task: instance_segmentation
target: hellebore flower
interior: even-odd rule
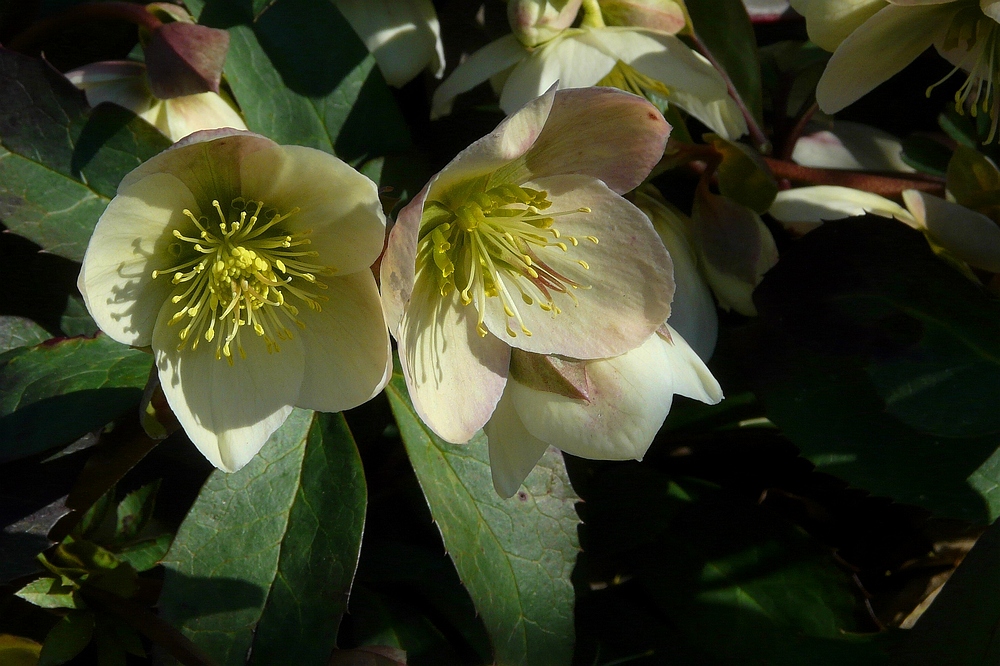
[[[817,101],[823,112],[834,113],[849,105],[901,70],[932,45],[955,66],[950,74],[930,87],[928,91],[962,69],[969,74],[955,94],[956,109],[962,113],[967,103],[973,116],[979,112],[988,113],[993,120],[987,143],[995,139],[1000,121],[1000,96],[995,94],[1000,56],[1000,3],[995,0],[819,0],[792,0],[792,6],[806,17],[810,38],[820,46],[834,52],[817,87]]]
[[[245,465],[296,406],[330,412],[354,407],[381,391],[391,371],[389,340],[371,267],[382,249],[385,223],[375,184],[333,156],[314,149],[279,145],[259,135],[231,130],[196,133],[127,174],[97,225],[82,264],[79,286],[91,315],[108,335],[125,344],[152,348],[163,392],[174,414],[196,447],[218,468],[233,472]]]
[[[453,72],[433,94],[432,118],[449,114],[455,97],[498,75],[505,76],[500,97],[500,106],[508,115],[555,84],[560,89],[581,88],[605,83],[641,95],[654,93],[687,112],[725,138],[736,138],[747,132],[745,120],[734,101],[729,96],[725,81],[707,60],[687,47],[679,38],[667,32],[638,27],[605,26],[598,10],[578,28],[568,28],[536,47],[527,47],[513,34],[502,37],[474,53]]]
[[[583,0],[508,0],[508,20],[515,35],[525,46],[534,47],[556,36],[565,29],[571,26],[578,13]]]
[[[1000,272],[1000,228],[989,217],[960,205],[916,190],[907,190],[902,194],[906,209],[894,202],[876,194],[838,186],[811,186],[779,192],[768,213],[789,229],[804,234],[827,221],[868,214],[895,219],[924,233],[932,244],[944,249],[952,256],[974,267],[991,272]]]
[[[642,459],[669,411],[675,393],[713,405],[723,399],[722,389],[705,364],[676,331],[665,324],[637,348],[617,357],[590,361],[571,361],[514,351],[511,360],[511,376],[490,421],[485,426],[495,490],[504,498],[512,496],[550,445],[579,457],[602,460]]]
[[[128,109],[154,126],[175,142],[197,131],[225,128],[245,130],[246,126],[238,113],[216,92],[206,92],[163,100],[156,98],[151,92],[144,63],[130,61],[109,61],[94,63],[66,73],[66,77],[76,86],[84,91],[88,102],[92,107],[104,102],[111,102]]]
[[[372,54],[387,83],[399,88],[414,78],[422,71],[429,68],[438,79],[444,74],[445,57],[440,35],[440,24],[431,0],[333,0],[335,4]]]
[[[916,171],[902,159],[903,148],[901,141],[893,135],[875,127],[843,120],[837,120],[824,126],[819,123],[809,123],[805,133],[796,141],[791,158],[795,163],[808,167],[868,171],[892,171],[910,173]]]
[[[495,130],[460,153],[398,214],[381,267],[383,305],[390,328],[398,342],[402,370],[417,413],[438,435],[451,442],[465,442],[488,421],[505,387],[512,347],[537,354],[557,354],[576,359],[615,357],[642,344],[667,318],[673,291],[670,258],[645,215],[619,195],[636,187],[661,157],[670,127],[649,101],[608,87],[558,91],[553,88],[502,122]]]

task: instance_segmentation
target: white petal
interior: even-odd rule
[[[885,0],[791,0],[792,7],[806,18],[808,34],[811,41],[827,51],[834,51],[844,39],[860,26],[869,18],[886,5]]]
[[[956,10],[947,7],[929,6],[910,7],[891,5],[883,8],[843,41],[829,61],[817,87],[817,102],[825,113],[835,113],[852,103],[903,69],[933,43],[940,32],[949,26],[948,14]]]
[[[241,358],[233,344],[234,364],[215,358],[215,344],[201,340],[197,349],[192,351],[189,347],[177,352],[179,324],[170,327],[167,323],[173,313],[172,309],[163,307],[154,330],[153,345],[161,386],[169,405],[190,439],[212,464],[227,472],[236,471],[246,464],[287,417],[295,403],[302,382],[304,363],[300,340],[283,341],[280,352],[269,354],[262,339],[245,325],[240,336],[247,358]]]
[[[152,271],[167,269],[178,263],[167,249],[175,240],[171,234],[172,228],[186,228],[187,220],[181,211],[186,208],[198,211],[198,206],[189,189],[178,179],[168,173],[158,173],[146,177],[120,190],[102,215],[96,226],[85,255],[78,285],[89,310],[99,327],[119,342],[136,346],[149,346],[159,311],[173,289],[170,274],[152,279]]]
[[[163,101],[165,117],[169,130],[167,134],[173,141],[177,141],[197,131],[222,128],[247,129],[241,117],[219,94],[211,92],[178,97]]]
[[[128,61],[111,61],[94,63],[66,73],[66,78],[76,86],[84,91],[89,105],[93,107],[105,102],[110,102],[130,110],[155,125],[152,119],[146,116],[150,110],[158,101],[152,94],[147,83],[145,66],[141,63]]]
[[[454,99],[460,94],[472,89],[502,71],[516,64],[529,55],[526,49],[513,34],[503,37],[478,50],[456,68],[435,91],[432,100],[431,118],[435,119],[450,113]],[[532,98],[529,98],[505,112],[511,113]]]
[[[924,228],[936,242],[960,259],[972,266],[996,273],[1000,271],[1000,228],[988,217],[957,204],[914,190],[908,190],[903,193],[905,203],[916,219],[918,226]]]
[[[673,393],[709,404],[716,404],[724,398],[721,387],[701,358],[675,329],[668,325],[667,329],[670,334],[670,340],[661,338],[673,372]]]
[[[477,315],[474,306],[461,306],[456,289],[446,297],[440,296],[435,279],[423,279],[418,275],[409,305],[400,323],[398,340],[400,361],[414,407],[421,419],[438,435],[449,442],[466,443],[489,419],[503,391],[509,366],[510,348],[492,335],[480,337],[477,332]]]
[[[428,187],[427,185],[398,213],[397,218],[388,235],[386,248],[380,266],[380,283],[383,309],[387,325],[393,336],[400,339],[398,328],[405,309],[410,300],[415,276],[415,266],[419,226]]]
[[[638,209],[595,179],[579,175],[564,175],[540,179],[525,186],[546,191],[552,204],[548,211],[573,211],[581,207],[590,207],[591,213],[578,213],[556,218],[552,227],[560,232],[565,251],[554,245],[535,249],[540,265],[546,265],[581,286],[564,294],[553,292],[553,301],[562,311],[555,316],[535,304],[528,306],[521,298],[518,284],[539,303],[544,297],[524,276],[516,280],[503,273],[503,280],[518,312],[532,335],[525,335],[516,320],[507,318],[500,297],[486,299],[485,322],[488,329],[507,344],[534,353],[557,354],[580,359],[601,358],[618,355],[640,344],[668,317],[673,293],[670,258],[647,217]],[[507,330],[508,324],[516,334],[512,337]],[[590,236],[598,238],[598,244],[588,240]]]
[[[306,328],[294,332],[302,338],[302,348],[305,356],[304,377],[296,405],[317,411],[335,412],[356,407],[380,392],[391,374],[391,353],[388,334],[383,317],[374,276],[366,270],[351,275],[324,279],[329,289],[317,292],[329,298],[318,312],[301,306],[299,316]]]
[[[819,226],[825,221],[841,219],[848,217],[869,214],[911,222],[913,217],[903,208],[890,200],[872,193],[839,186],[809,186],[779,192],[768,213],[786,227],[799,233],[805,233]]]
[[[902,158],[903,147],[900,140],[888,132],[863,124],[837,120],[830,129],[816,130],[815,125],[796,142],[792,156],[794,162],[809,167],[857,170],[915,172],[914,168],[905,163]]]
[[[491,473],[496,492],[505,499],[513,496],[545,452],[549,445],[528,432],[514,408],[512,399],[505,393],[498,404],[490,420],[484,427],[488,440]]]
[[[271,148],[255,152],[244,157],[240,165],[241,191],[244,198],[263,201],[266,207],[273,207],[284,215],[298,208],[282,225],[288,232],[304,232],[310,230],[308,249],[320,253],[315,262],[333,267],[339,276],[369,268],[383,250],[386,225],[376,185],[368,178],[334,156],[314,148],[276,145]]]
[[[587,362],[587,371],[590,382],[590,402],[532,389],[512,379],[508,383],[507,391],[523,424],[532,435],[562,450],[584,458],[606,460],[641,459],[669,411],[674,392],[672,359],[666,350],[664,341],[655,333],[636,349],[615,358]]]

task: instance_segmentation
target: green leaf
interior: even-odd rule
[[[902,141],[903,150],[901,157],[906,164],[922,172],[937,176],[945,176],[949,161],[952,156],[952,151],[942,143],[929,137],[921,135],[911,135]]]
[[[243,664],[250,649],[253,663],[325,664],[334,645],[358,561],[367,497],[362,467],[355,443],[341,415],[321,415],[297,408],[252,461],[236,474],[213,473],[180,528],[164,564],[166,571],[160,605],[163,615],[220,664]]]
[[[51,577],[42,577],[26,585],[14,594],[19,597],[37,606],[44,608],[62,608],[77,609],[86,607],[79,598],[74,587],[63,584],[59,579]]]
[[[954,196],[957,203],[997,219],[1000,215],[1000,170],[988,159],[976,150],[959,144],[947,166],[947,188]]]
[[[254,7],[237,0],[208,0],[200,14],[200,23],[229,30],[231,41],[224,72],[249,128],[283,144],[305,145],[330,152],[355,165],[373,157],[410,148],[409,132],[372,56],[330,0],[278,0],[256,3]]]
[[[560,453],[550,448],[529,476],[521,493],[505,501],[497,496],[491,480],[486,439],[481,433],[466,445],[450,445],[434,435],[416,416],[401,375],[395,374],[386,390],[410,459],[448,551],[492,639],[497,664],[535,664],[555,666],[571,662],[574,638],[573,615],[574,596],[570,577],[579,547],[576,531],[579,521],[574,506],[577,499],[570,485]]]
[[[861,596],[848,573],[839,568],[827,549],[763,507],[705,482],[674,480],[650,469],[630,464],[610,467],[590,481],[582,510],[584,520],[580,586],[593,591],[581,600],[595,635],[587,637],[598,649],[615,639],[615,618],[608,618],[606,627],[597,613],[610,611],[605,601],[615,599],[616,575],[626,570],[634,606],[659,608],[663,615],[658,623],[650,616],[642,633],[633,625],[632,653],[646,649],[656,663],[672,663],[678,652],[692,656],[675,663],[767,664],[800,665],[879,664],[883,657],[860,637],[850,635]],[[678,650],[659,641],[661,634],[677,631]],[[602,661],[615,658],[604,649],[601,654]]]
[[[172,534],[167,533],[159,535],[155,538],[142,541],[127,546],[116,551],[116,556],[123,562],[129,563],[136,571],[141,572],[151,569],[158,565],[168,552],[173,538]]]
[[[43,342],[51,336],[44,328],[30,319],[18,316],[0,315],[0,353],[8,351],[19,347],[30,346]]]
[[[19,348],[0,355],[0,461],[31,455],[59,445],[67,444],[87,433],[103,426],[139,403],[152,363],[151,355],[120,344],[103,335],[92,338],[75,338],[55,340],[28,348]]]
[[[913,628],[900,639],[891,663],[895,666],[935,666],[946,664],[969,666],[985,666],[1000,663],[1000,642],[997,635],[997,628],[1000,624],[1000,522],[995,522],[981,537]]]
[[[985,524],[1000,515],[1000,414],[995,405],[1000,388],[1000,306],[997,300],[932,254],[923,236],[899,223],[869,216],[827,224],[794,243],[758,288],[755,297],[760,316],[753,345],[742,350],[769,418],[823,471],[834,474],[863,489],[948,516]]]
[[[686,0],[685,4],[697,36],[731,80],[735,88],[758,124],[763,123],[763,110],[761,72],[756,39],[749,17],[741,0]]]
[[[147,123],[124,109],[107,104],[91,112],[82,93],[45,62],[6,50],[0,50],[0,221],[14,232],[30,239],[48,251],[78,261],[82,259],[93,228],[124,175],[147,159],[170,145],[170,141]]]
[[[66,663],[82,651],[90,642],[94,628],[94,615],[89,612],[74,612],[66,615],[50,630],[46,638],[41,651],[38,666],[55,666]]]
[[[728,141],[713,134],[708,134],[704,137],[723,156],[717,170],[717,174],[720,193],[736,202],[753,210],[759,214],[765,213],[771,206],[778,192],[777,183],[769,168],[760,155],[744,144]]]
[[[119,542],[127,542],[133,540],[143,529],[152,515],[160,482],[157,480],[127,495],[117,506],[117,517],[115,533],[115,540]]]

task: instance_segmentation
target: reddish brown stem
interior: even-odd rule
[[[765,161],[778,179],[786,179],[795,185],[836,185],[870,192],[888,197],[899,197],[904,190],[914,189],[940,196],[944,196],[945,180],[934,176],[919,174],[899,174],[869,173],[854,171],[805,167],[789,161],[766,157]]]
[[[101,20],[118,20],[130,22],[146,28],[152,31],[162,26],[162,22],[142,5],[125,2],[102,2],[81,4],[33,24],[10,41],[7,47],[16,51],[25,52],[49,34],[83,22]]]

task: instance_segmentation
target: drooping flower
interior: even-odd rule
[[[589,361],[576,361],[539,357],[517,350],[513,352],[510,378],[495,411],[486,426],[492,475],[496,492],[504,498],[512,496],[550,445],[579,457],[602,460],[642,459],[670,410],[674,394],[678,394],[710,404],[716,404],[723,399],[721,387],[701,359],[675,330],[665,324],[637,348],[613,358]],[[545,372],[564,385],[547,389],[537,376]]]
[[[963,69],[968,74],[955,94],[956,109],[962,113],[967,105],[971,114],[988,113],[993,120],[987,143],[996,138],[1000,116],[1000,98],[994,89],[1000,78],[1000,5],[997,0],[804,0],[792,0],[792,6],[806,17],[810,38],[822,47],[834,52],[817,87],[817,101],[823,112],[834,113],[849,105],[901,70],[932,45],[956,67],[946,78],[931,85],[929,90]]]
[[[230,130],[196,133],[127,174],[97,225],[83,261],[79,286],[91,315],[108,335],[125,344],[153,349],[161,387],[172,410],[194,444],[218,468],[233,472],[246,464],[295,407],[338,412],[366,401],[384,387],[391,369],[388,337],[371,268],[383,245],[385,223],[375,184],[335,157],[311,148],[279,145],[261,136]]]
[[[602,81],[640,95],[655,94],[687,112],[725,138],[736,138],[747,132],[745,120],[734,101],[729,97],[725,81],[706,59],[693,51],[672,33],[640,27],[605,26],[599,10],[589,13],[580,27],[561,30],[549,40],[536,46],[527,46],[514,34],[504,36],[474,53],[453,72],[433,94],[432,118],[449,114],[455,97],[498,75],[504,76],[500,107],[509,114],[555,85],[561,90],[598,85]]]
[[[414,78],[426,68],[439,78],[444,74],[445,57],[440,35],[439,21],[431,0],[334,0],[335,4],[372,54],[387,83],[396,87],[400,87]]]
[[[417,413],[442,439],[463,443],[488,421],[504,389],[512,347],[538,354],[557,354],[578,359],[615,357],[642,344],[667,317],[673,292],[670,258],[645,215],[619,195],[637,186],[660,157],[670,128],[654,106],[639,97],[613,89],[593,88],[555,92],[554,87],[502,122],[492,133],[472,144],[435,176],[397,218],[381,267],[383,305],[389,325],[398,342],[404,376]]]
[[[225,128],[245,130],[246,126],[238,113],[216,92],[206,92],[163,100],[155,97],[150,89],[145,64],[132,61],[109,61],[90,64],[67,73],[66,77],[85,93],[88,102],[92,107],[104,102],[111,102],[130,110],[154,126],[175,142],[197,131]]]

